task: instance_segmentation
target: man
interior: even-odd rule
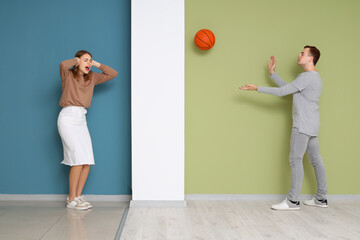
[[[269,73],[271,77],[279,87],[258,87],[254,85],[247,84],[239,88],[243,90],[254,90],[260,92],[279,96],[281,97],[286,95],[293,94],[293,107],[292,111],[293,125],[291,137],[289,162],[291,167],[291,188],[286,199],[281,203],[273,205],[271,209],[278,210],[300,210],[300,196],[304,174],[303,165],[303,157],[306,150],[310,161],[315,171],[317,183],[317,191],[316,195],[313,199],[304,201],[305,205],[320,207],[327,207],[327,201],[326,196],[327,192],[326,173],[325,167],[321,158],[319,149],[318,136],[320,126],[319,101],[322,89],[322,81],[319,74],[316,69],[315,66],[320,56],[320,52],[315,46],[305,46],[303,50],[298,57],[298,64],[306,71],[298,75],[294,81],[288,84],[279,77],[275,72],[276,61],[273,55],[269,64],[267,61]]]

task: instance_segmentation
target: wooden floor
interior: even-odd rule
[[[113,240],[116,234],[123,214],[128,205],[128,202],[93,202],[94,208],[90,210],[81,211],[65,208],[65,201],[0,201],[0,240]]]
[[[124,228],[121,236],[121,240],[161,240],[165,239],[170,240],[185,240],[189,239],[208,240],[248,239],[252,240],[261,239],[295,239],[324,240],[334,239],[338,240],[343,239],[360,240],[360,202],[338,201],[329,203],[329,208],[325,209],[301,205],[301,210],[294,212],[283,212],[271,210],[269,206],[278,202],[268,201],[187,201],[188,208],[130,208]]]

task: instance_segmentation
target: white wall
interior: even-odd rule
[[[132,185],[133,197],[132,206],[144,201],[184,201],[184,0],[132,0],[132,122]]]

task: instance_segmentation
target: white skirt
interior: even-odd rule
[[[63,161],[60,163],[71,166],[84,165],[94,165],[94,159],[91,139],[90,136],[87,125],[86,116],[87,110],[83,107],[72,106],[68,106],[63,108],[60,112],[58,118],[57,124],[59,133],[62,140],[64,157]]]

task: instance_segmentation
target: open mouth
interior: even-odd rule
[[[90,66],[86,66],[85,68],[87,71],[91,71],[90,70],[91,67]]]

